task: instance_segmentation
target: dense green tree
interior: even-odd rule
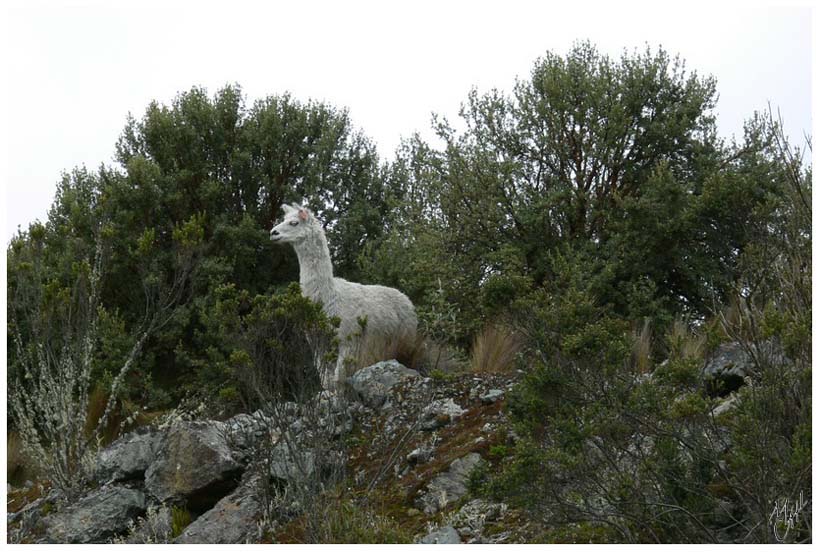
[[[563,257],[555,265],[560,287],[558,293],[540,289],[515,303],[515,323],[527,337],[529,370],[508,397],[508,409],[521,438],[506,463],[477,486],[490,495],[522,507],[554,527],[610,542],[803,542],[811,540],[810,516],[773,514],[774,506],[790,500],[808,503],[811,492],[811,206],[811,171],[785,143],[780,125],[770,118],[756,117],[750,126],[769,138],[757,152],[757,164],[747,164],[734,176],[776,186],[780,193],[756,204],[753,198],[725,199],[738,190],[730,185],[719,190],[727,203],[764,209],[766,225],[746,224],[749,213],[734,214],[750,233],[737,259],[738,275],[724,274],[732,307],[715,306],[712,318],[694,330],[680,319],[669,333],[656,338],[664,354],[638,362],[640,342],[652,337],[629,335],[630,323],[610,305],[600,305],[597,284]],[[730,340],[748,354],[745,383],[718,410],[702,371],[713,347]],[[662,228],[659,221],[681,217],[674,203],[667,210],[627,212]],[[691,233],[710,231],[693,224]],[[756,166],[763,168],[752,176],[745,172]],[[697,209],[715,208],[704,201]]]
[[[27,249],[42,248],[49,277],[69,284],[73,260],[88,256],[94,245],[94,230],[104,219],[111,234],[110,253],[100,295],[110,323],[110,354],[122,349],[129,331],[140,323],[146,298],[135,277],[173,281],[175,261],[172,244],[175,227],[194,218],[202,228],[204,248],[195,273],[186,284],[192,300],[178,309],[173,319],[151,337],[132,379],[134,393],[152,379],[171,390],[203,388],[205,381],[219,387],[229,373],[225,367],[225,337],[204,322],[215,307],[214,290],[227,283],[253,294],[268,293],[298,279],[298,264],[291,248],[273,247],[267,234],[279,216],[281,202],[307,201],[327,227],[336,271],[343,276],[357,278],[356,259],[367,241],[380,235],[392,194],[384,179],[374,145],[362,133],[353,129],[346,111],[316,102],[301,103],[287,95],[266,97],[247,107],[239,86],[227,86],[211,97],[198,87],[177,96],[169,106],[152,102],[139,120],[130,116],[116,146],[117,167],[101,167],[99,171],[77,170],[64,177],[53,206],[38,241],[25,232],[14,238],[9,254],[25,257]],[[9,271],[10,290],[23,275],[11,261]]]
[[[556,262],[571,262],[584,273],[599,303],[613,305],[622,316],[649,316],[666,323],[679,311],[704,317],[714,300],[721,301],[736,272],[739,254],[764,224],[768,197],[777,192],[770,158],[759,155],[767,136],[752,122],[742,145],[725,145],[716,136],[713,111],[716,99],[715,81],[686,71],[684,63],[661,50],[624,54],[617,61],[601,54],[589,43],[577,43],[565,57],[550,53],[536,62],[529,78],[518,82],[510,96],[496,90],[483,94],[473,89],[461,111],[461,130],[440,119],[434,128],[443,146],[438,149],[417,139],[408,143],[396,160],[407,203],[417,206],[393,212],[406,225],[383,242],[386,249],[404,253],[404,266],[414,266],[423,272],[427,263],[441,268],[414,276],[419,287],[432,285],[443,272],[448,297],[464,314],[461,342],[482,320],[507,306],[530,286],[556,286],[560,278]],[[434,235],[437,246],[417,253],[431,261],[413,256],[420,236]],[[362,263],[378,274],[368,258]]]

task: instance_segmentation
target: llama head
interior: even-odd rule
[[[293,243],[303,241],[312,231],[312,227],[315,220],[312,214],[304,207],[295,203],[290,205],[284,204],[281,207],[285,214],[284,220],[279,224],[273,227],[270,233],[270,240],[277,243]]]

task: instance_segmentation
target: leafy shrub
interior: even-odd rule
[[[239,391],[247,408],[251,410],[265,406],[271,398],[282,392],[287,395],[289,389],[306,397],[310,389],[319,390],[321,373],[332,369],[337,353],[336,331],[339,319],[329,320],[320,305],[302,296],[298,283],[292,283],[284,292],[252,297],[247,291],[238,289],[231,284],[217,289],[217,298],[209,324],[215,324],[230,340],[234,347],[227,355],[225,366],[231,382]]]

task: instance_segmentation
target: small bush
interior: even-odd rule
[[[231,284],[218,288],[216,304],[209,323],[215,326],[223,335],[230,336],[234,348],[227,356],[226,364],[231,380],[226,386],[235,387],[247,409],[257,409],[267,405],[275,393],[282,392],[291,399],[294,393],[309,393],[320,389],[320,375],[332,369],[336,359],[338,318],[328,319],[320,305],[302,296],[298,284],[293,283],[282,293],[252,296],[245,290],[240,290]]]
[[[182,534],[184,530],[192,521],[190,513],[187,509],[175,506],[171,507],[171,523],[172,537],[175,538]]]
[[[316,535],[309,539],[304,530],[300,530],[298,520],[296,523],[297,527],[291,527],[285,540],[289,542],[306,542],[310,541],[322,544],[402,544],[412,542],[412,536],[407,533],[392,520],[385,516],[378,514],[374,511],[351,500],[341,500],[333,498],[323,500],[315,506],[322,511],[322,523]]]

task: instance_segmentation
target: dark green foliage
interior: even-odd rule
[[[772,156],[760,155],[770,138],[759,122],[751,121],[743,145],[724,145],[716,136],[712,110],[716,100],[715,81],[686,71],[683,63],[662,50],[626,53],[616,60],[601,54],[589,43],[579,43],[564,57],[550,53],[536,62],[528,79],[518,81],[511,96],[495,90],[482,94],[473,89],[461,111],[463,133],[441,120],[434,127],[444,147],[438,151],[415,137],[400,150],[391,175],[403,191],[403,205],[392,213],[387,235],[362,262],[366,275],[405,285],[415,301],[425,304],[431,290],[443,287],[445,298],[459,313],[459,324],[451,338],[464,346],[479,327],[533,288],[545,287],[558,292],[566,261],[580,271],[597,303],[611,306],[617,314],[633,320],[650,316],[656,325],[665,326],[679,313],[701,318],[708,315],[714,301],[723,302],[738,274],[738,256],[765,227],[771,198],[779,193]],[[410,269],[397,275],[386,269],[385,256]]]
[[[320,370],[333,365],[336,359],[338,344],[335,334],[339,319],[328,320],[320,305],[302,296],[298,284],[292,283],[284,292],[252,296],[245,290],[238,290],[233,284],[216,289],[216,301],[213,318],[209,318],[206,323],[224,336],[231,345],[225,360],[220,364],[228,382],[237,382],[239,390],[229,386],[219,389],[220,397],[232,399],[237,391],[246,410],[250,411],[266,406],[272,397],[302,398],[320,390]]]
[[[810,538],[810,515],[788,533],[769,519],[773,506],[811,492],[811,171],[785,140],[772,114],[752,116],[740,143],[727,144],[715,136],[715,80],[686,71],[684,63],[659,49],[607,57],[589,43],[577,43],[564,57],[548,52],[510,92],[471,90],[461,111],[462,132],[441,118],[433,123],[440,148],[414,136],[400,147],[393,162],[381,165],[371,142],[352,128],[345,110],[276,95],[247,106],[239,86],[227,86],[211,97],[198,87],[181,94],[169,105],[151,104],[140,119],[129,118],[115,149],[118,167],[64,174],[46,224],[34,224],[11,240],[8,249],[9,336],[23,335],[22,351],[33,351],[37,334],[55,342],[76,336],[77,314],[69,308],[83,295],[98,235],[109,243],[99,306],[93,378],[110,382],[146,316],[170,288],[178,299],[172,316],[153,332],[121,390],[122,398],[153,409],[171,406],[186,392],[197,392],[231,410],[256,408],[284,389],[305,394],[318,389],[318,368],[332,361],[334,324],[297,291],[298,261],[289,247],[273,247],[267,236],[283,202],[306,201],[325,224],[337,276],[397,287],[414,300],[422,332],[430,339],[466,350],[480,330],[500,320],[520,331],[528,343],[519,363],[526,373],[506,402],[520,438],[514,447],[493,447],[490,464],[473,475],[470,489],[526,509],[551,527],[543,538],[552,541],[657,542],[770,541],[777,535],[795,543]],[[713,417],[716,390],[703,380],[704,353],[727,341],[740,342],[755,364],[727,413]],[[405,538],[391,526],[365,523],[368,512],[345,502],[340,511],[351,516],[352,525],[331,517],[325,530],[374,541]],[[20,357],[10,350],[9,381],[20,378]],[[651,329],[637,348],[635,328]],[[180,268],[194,262],[197,268],[180,280]],[[451,377],[435,368],[433,378]]]
[[[760,205],[770,223],[765,229],[751,224],[753,242],[736,254],[737,278],[725,273],[727,293],[735,294],[733,305],[694,332],[673,331],[662,348],[667,358],[648,374],[640,374],[631,360],[627,320],[614,307],[599,304],[595,279],[577,275],[574,262],[557,261],[559,295],[539,292],[515,305],[518,322],[528,337],[532,368],[508,398],[508,409],[524,439],[517,443],[510,461],[478,483],[479,491],[528,509],[558,530],[559,540],[571,527],[596,527],[620,542],[801,542],[811,538],[811,516],[806,510],[793,518],[791,528],[783,513],[771,515],[775,508],[810,501],[811,489],[811,340],[808,322],[811,316],[810,261],[811,211],[801,198],[810,195],[810,171],[791,163],[793,157],[769,155],[769,174],[781,174],[777,192]],[[715,345],[722,341],[737,341],[752,359],[746,384],[732,397],[733,404],[718,416],[702,375],[704,342]],[[778,140],[778,124],[759,120],[760,130]],[[662,212],[658,218],[674,217],[674,213]]]
[[[306,200],[326,225],[337,274],[357,279],[356,259],[367,242],[383,232],[382,220],[390,206],[390,181],[383,179],[374,144],[352,129],[346,112],[317,102],[300,103],[287,95],[267,97],[248,107],[238,86],[227,86],[211,97],[198,87],[179,95],[171,105],[151,104],[141,119],[129,118],[116,147],[119,168],[101,167],[97,173],[79,169],[64,176],[47,223],[16,236],[9,248],[9,291],[15,295],[28,258],[38,250],[46,279],[66,285],[73,280],[74,259],[87,258],[94,245],[93,230],[105,216],[111,245],[101,297],[106,314],[99,373],[105,372],[107,359],[116,359],[143,318],[147,300],[137,278],[160,285],[173,281],[177,261],[172,244],[176,238],[185,239],[194,224],[204,245],[196,273],[185,286],[191,300],[177,310],[173,319],[151,338],[130,380],[132,399],[142,402],[149,393],[153,406],[163,406],[162,393],[144,390],[150,381],[171,393],[170,400],[178,400],[184,392],[229,386],[229,375],[222,367],[231,344],[205,320],[214,315],[216,289],[230,284],[255,296],[298,279],[298,263],[290,247],[273,247],[267,234],[280,214],[280,203]]]

